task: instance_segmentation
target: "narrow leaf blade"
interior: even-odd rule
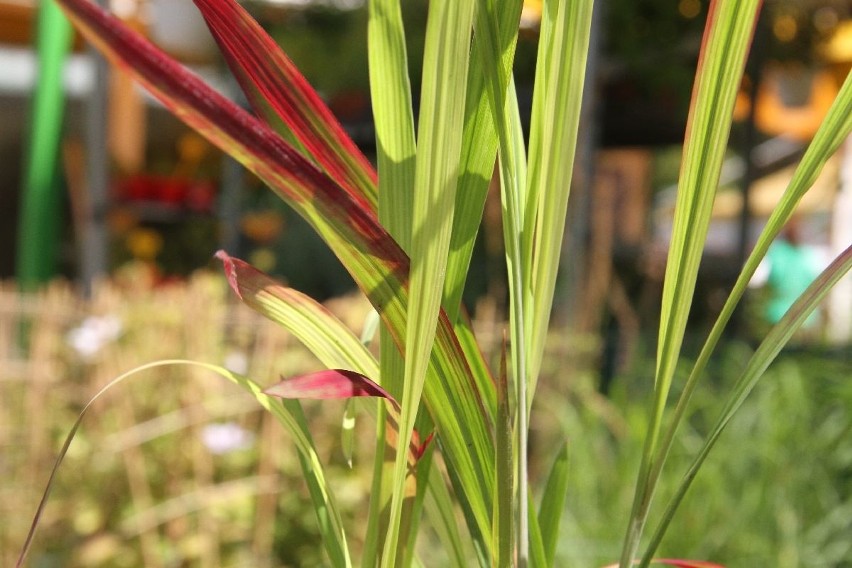
[[[223,251],[218,251],[215,256],[221,260],[230,285],[239,298],[252,308],[285,328],[304,344],[325,366],[333,368],[341,367],[351,369],[367,376],[378,376],[379,370],[374,357],[359,339],[342,322],[316,301],[300,292],[282,285],[242,260],[232,257]]]
[[[430,355],[435,339],[441,304],[454,208],[461,144],[461,133],[458,126],[463,118],[469,46],[473,15],[473,1],[438,0],[430,3],[427,27],[415,178],[414,210],[412,220],[411,281],[409,310],[406,331],[405,382],[401,404],[400,433],[404,441],[410,435],[420,403]],[[394,474],[395,486],[392,499],[389,531],[382,560],[383,566],[393,566],[395,553],[399,540],[399,522],[404,498],[403,485],[406,468],[404,456],[398,454]],[[466,476],[472,472],[461,471]]]
[[[333,180],[347,191],[368,201],[375,210],[377,200],[376,175],[370,164],[319,96],[283,51],[251,16],[234,0],[194,0],[222,51],[232,71],[255,110],[271,124],[278,125],[294,136],[307,152]]]
[[[852,269],[852,244],[838,256],[804,292],[765,337],[748,362],[745,369],[733,388],[717,421],[681,482],[675,494],[670,500],[646,552],[646,558],[654,553],[683,498],[704,462],[726,427],[746,398],[750,394],[765,371],[792,337],[831,290],[834,285]]]
[[[624,567],[633,561],[650,507],[656,482],[651,469],[660,441],[662,422],[675,369],[679,357],[712,211],[712,207],[730,132],[734,104],[741,80],[761,0],[720,0],[712,3],[702,44],[687,125],[672,235],[664,280],[655,376],[654,401],[640,466],[631,514],[622,552],[621,563]]]
[[[526,316],[530,321],[525,324],[527,351],[527,373],[530,379],[530,405],[534,395],[552,308],[571,183],[591,30],[593,2],[589,0],[570,2],[545,0],[533,102],[527,173],[527,191],[522,233],[524,286],[526,290],[534,290]]]
[[[728,323],[761,261],[765,256],[770,246],[792,215],[797,205],[813,184],[828,161],[852,131],[852,113],[848,112],[852,105],[852,74],[849,74],[816,134],[795,171],[792,179],[766,224],[736,281],[692,368],[656,456],[649,480],[653,483],[661,472],[673,443],[676,432],[687,410],[689,402]]]
[[[568,449],[567,444],[563,444],[555,459],[542,495],[539,513],[539,521],[547,566],[554,566],[556,547],[559,537],[559,528],[567,495],[569,471]]]

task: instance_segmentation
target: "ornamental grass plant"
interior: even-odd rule
[[[318,231],[374,307],[378,358],[367,347],[374,334],[357,337],[318,303],[222,251],[217,254],[236,297],[286,328],[312,351],[326,369],[276,382],[274,377],[246,377],[206,362],[160,361],[130,371],[104,388],[153,366],[183,364],[215,371],[248,390],[292,435],[330,566],[416,566],[416,539],[424,516],[437,533],[451,566],[552,566],[572,470],[596,467],[570,461],[570,441],[553,448],[553,465],[543,487],[529,487],[527,458],[530,410],[537,390],[559,264],[578,129],[593,6],[590,0],[544,0],[528,138],[524,136],[512,73],[522,1],[434,0],[429,3],[418,114],[414,116],[400,3],[392,0],[369,0],[368,46],[378,165],[373,168],[284,53],[234,0],[195,0],[254,112],[245,111],[213,90],[132,30],[88,0],[57,0],[81,32],[110,59],[136,76],[166,107],[253,172]],[[718,419],[698,447],[677,488],[662,503],[653,500],[670,450],[722,332],[762,257],[822,168],[852,129],[852,81],[848,77],[756,244],[689,373],[680,379],[682,343],[745,62],[760,5],[757,0],[717,0],[711,4],[697,68],[684,146],[673,229],[664,282],[655,369],[646,379],[653,387],[631,509],[610,524],[625,533],[618,566],[649,565],[681,501],[723,431],[767,367],[828,291],[852,266],[852,247],[841,253],[767,335],[733,380]],[[317,453],[299,399],[376,398],[363,406],[375,420],[376,449],[362,557],[352,557],[335,495]],[[493,366],[482,355],[460,301],[488,186],[495,167],[499,173],[509,294],[509,319],[499,364]],[[660,560],[674,566],[712,566],[704,561]],[[652,505],[661,507],[658,525],[646,527]],[[85,411],[61,450],[64,456]]]

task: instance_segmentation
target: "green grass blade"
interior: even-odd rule
[[[256,311],[284,327],[298,339],[328,368],[343,368],[355,371],[372,378],[379,377],[379,369],[374,357],[356,335],[323,306],[311,298],[293,289],[283,286],[268,276],[241,260],[231,257],[221,250],[216,256],[222,261],[231,287],[241,300]]]
[[[496,454],[496,463],[495,472],[496,476],[492,536],[494,540],[491,544],[493,556],[492,567],[511,567],[514,557],[514,483],[513,477],[514,463],[512,437],[512,419],[509,398],[509,388],[507,364],[507,350],[506,339],[504,335],[497,389],[498,408],[495,440]]]
[[[702,45],[687,126],[687,133],[681,167],[673,231],[664,281],[655,378],[655,398],[641,463],[630,520],[624,543],[620,565],[624,568],[632,564],[655,489],[650,482],[650,466],[658,448],[664,411],[681,346],[708,227],[714,198],[729,137],[734,102],[741,82],[746,56],[759,9],[760,0],[721,0],[712,4]]]
[[[84,418],[92,405],[115,386],[144,371],[157,367],[179,365],[199,367],[214,372],[240,386],[252,394],[261,406],[272,413],[291,435],[298,449],[303,472],[312,499],[324,545],[332,566],[337,567],[352,566],[341,519],[325,479],[323,468],[315,449],[298,401],[288,401],[284,404],[263,394],[260,385],[245,377],[218,366],[189,360],[162,360],[137,367],[115,378],[97,392],[82,409],[67,436],[53,466],[41,500],[38,506],[17,562],[17,568],[23,566],[59,469]]]
[[[852,269],[852,244],[836,258],[807,289],[766,336],[748,362],[744,371],[737,381],[717,421],[670,501],[643,558],[643,565],[647,565],[659,544],[678,507],[709,453],[730,421],[745,399],[752,391],[760,378],[782,349],[830,291],[834,285]]]
[[[465,546],[458,529],[453,501],[449,491],[438,468],[433,466],[430,471],[429,484],[429,491],[426,496],[424,505],[426,513],[439,538],[443,545],[443,549],[449,557],[451,567],[466,568],[469,564]]]
[[[506,91],[509,73],[502,58],[503,51],[513,51],[517,38],[518,20],[509,23],[514,34],[506,37],[504,46],[496,4],[491,0],[479,0],[475,24],[476,34],[483,47],[479,52],[480,72],[486,76],[486,87],[498,138],[501,197],[510,298],[510,325],[512,344],[512,361],[518,438],[517,449],[517,529],[518,562],[521,566],[527,564],[529,555],[527,521],[528,516],[527,441],[527,406],[526,347],[524,341],[524,310],[528,293],[523,287],[521,252],[524,200],[524,183],[517,174],[524,159],[523,133],[519,127],[517,105],[508,110]],[[506,503],[498,500],[495,504],[494,523],[498,532],[492,535],[497,541],[492,545],[497,566],[509,561],[513,538],[505,533],[506,528],[515,525],[504,516],[511,515]],[[501,470],[505,464],[500,459],[502,451],[500,438],[502,424],[501,401],[505,403],[508,415],[508,391],[505,400],[498,394],[497,454],[498,458],[497,496],[507,498],[501,491],[501,479],[506,480]],[[502,2],[503,10],[512,13],[513,18],[520,18],[521,2]],[[500,384],[509,378],[501,376],[498,383],[498,393]],[[509,447],[508,439],[502,443]]]
[[[526,326],[527,372],[530,382],[530,405],[534,394],[550,318],[565,222],[576,144],[590,33],[593,4],[591,0],[568,2],[545,0],[541,27],[530,136],[526,202],[523,223],[525,289],[534,291],[532,305],[525,311],[530,323]]]
[[[461,167],[446,278],[444,296],[444,306],[451,321],[455,322],[458,312],[475,240],[482,219],[483,209],[494,167],[497,148],[497,136],[488,85],[493,86],[493,78],[484,73],[474,71],[469,73],[463,135]],[[502,77],[498,91],[505,92],[510,78],[517,40],[518,25],[521,2],[497,2],[491,14],[498,21],[496,34],[492,33],[488,38],[476,34],[473,42],[471,62],[475,70],[481,61],[498,59]],[[478,15],[476,21],[485,21]]]
[[[567,444],[563,444],[555,459],[542,495],[539,513],[539,525],[541,530],[546,562],[545,566],[554,566],[556,547],[559,537],[559,528],[567,495],[569,471],[568,449]]]
[[[528,566],[541,567],[547,566],[543,537],[539,521],[539,516],[536,512],[534,504],[528,508],[528,518],[527,522],[529,533],[529,557]],[[531,489],[527,497],[529,503],[534,503]]]
[[[406,252],[410,250],[413,205],[416,149],[411,99],[411,90],[408,72],[404,30],[399,0],[369,0],[368,51],[373,114],[376,131],[376,142],[379,177],[379,219]]]
[[[849,74],[795,172],[788,186],[761,233],[706,340],[686,382],[655,459],[650,475],[650,482],[654,483],[661,473],[678,428],[686,412],[690,400],[712,354],[722,336],[724,330],[762,259],[806,192],[810,189],[829,159],[852,132],[852,114],[849,110],[852,106],[852,74]]]
[[[430,353],[433,347],[441,304],[452,223],[461,146],[461,132],[458,126],[463,119],[473,12],[473,3],[438,0],[430,3],[425,45],[412,229],[410,300],[406,334],[405,377],[400,424],[400,443],[405,446],[410,438],[421,399]],[[399,524],[404,498],[403,484],[407,465],[404,453],[397,453],[389,529],[382,560],[383,566],[393,566],[395,552],[399,543]],[[472,475],[470,471],[461,471],[462,475]]]
[[[443,304],[451,322],[455,323],[460,313],[461,302],[476,239],[481,223],[488,190],[494,169],[497,147],[497,139],[490,106],[485,89],[485,79],[481,73],[469,73],[469,84],[462,145],[461,166],[457,190],[456,203],[444,291]],[[473,52],[482,49],[480,42],[474,39]]]
[[[376,143],[379,177],[379,220],[405,251],[410,251],[414,188],[416,146],[403,22],[399,0],[370,0],[369,5],[368,34],[368,52],[373,114],[376,131]],[[384,472],[392,472],[393,452],[377,451],[374,460],[390,463],[382,466],[374,465],[374,491],[368,523],[375,526],[369,527],[375,541],[368,544],[362,562],[364,566],[377,566],[377,554],[383,549],[385,531],[378,531],[378,525],[387,526],[393,478]],[[384,386],[395,396],[401,399],[403,391],[404,361],[400,352],[393,343],[389,330],[384,326],[381,331],[380,362]],[[402,525],[414,528],[418,524],[411,519],[412,509],[409,500],[403,512]],[[377,426],[383,429],[386,425],[381,421]]]
[[[430,485],[431,472],[434,468],[433,463],[434,459],[435,445],[430,443],[417,463],[415,472],[416,480],[416,492],[408,518],[403,518],[403,527],[407,521],[409,526],[408,531],[402,532],[401,537],[405,537],[407,541],[404,550],[404,557],[402,565],[407,568],[413,565],[416,560],[415,548],[427,492],[431,490]]]
[[[476,383],[478,392],[481,394],[484,410],[488,416],[496,416],[497,408],[495,385],[496,381],[484,359],[483,355],[474,333],[467,313],[463,312],[454,325],[455,334],[466,359],[471,367],[472,374]]]

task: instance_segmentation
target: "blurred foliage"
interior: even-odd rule
[[[831,353],[802,350],[782,356],[771,368],[722,439],[716,454],[702,469],[667,534],[659,555],[710,559],[729,568],[749,568],[754,566],[797,567],[852,567],[852,544],[847,537],[852,529],[852,387],[849,381],[848,350]],[[638,464],[653,373],[653,360],[644,357],[615,382],[609,399],[601,397],[594,388],[595,377],[589,374],[569,390],[569,403],[560,402],[564,390],[539,397],[544,407],[538,418],[539,447],[554,447],[546,440],[556,436],[570,439],[571,483],[557,565],[602,566],[619,553],[621,529],[632,497],[629,491]],[[661,509],[721,408],[726,393],[750,355],[750,348],[743,344],[729,344],[711,368],[673,451],[656,498]],[[554,389],[554,382],[548,381],[548,390]]]
[[[86,419],[61,471],[33,551],[32,566],[311,566],[323,564],[314,515],[293,448],[279,428],[243,393],[220,378],[175,367],[154,370],[118,388]],[[11,566],[57,450],[78,410],[98,385],[139,363],[161,358],[188,357],[248,366],[249,373],[263,383],[317,367],[311,356],[274,325],[228,300],[222,277],[201,273],[185,284],[151,287],[133,276],[100,288],[92,301],[83,304],[65,285],[55,285],[37,297],[21,297],[11,288],[0,288],[0,330],[10,330],[28,318],[31,339],[23,362],[9,357],[16,349],[6,334],[0,347],[0,393],[0,470],[6,482],[0,490],[0,563]],[[852,397],[848,351],[823,353],[799,349],[775,363],[720,442],[719,450],[700,473],[660,553],[711,559],[730,568],[765,566],[849,567],[852,556]],[[640,451],[654,366],[647,348],[611,386],[611,397],[600,396],[591,362],[596,340],[552,333],[532,430],[532,476],[544,476],[557,440],[569,439],[570,485],[557,566],[601,566],[617,557]],[[349,534],[356,548],[362,539],[369,485],[372,420],[359,419],[354,470],[347,469],[339,449],[342,404],[305,404],[316,441],[344,511]],[[751,353],[747,344],[729,344],[711,368],[675,449],[658,496],[661,505],[720,409],[725,394]],[[69,332],[84,325],[85,316],[117,317],[122,333],[86,357],[69,342]],[[232,423],[253,434],[253,444],[215,455],[202,439],[206,424]],[[350,297],[328,305],[357,331],[368,309],[362,298]],[[419,545],[439,565],[428,530]],[[494,333],[499,324],[480,322],[478,334]],[[143,519],[159,519],[143,531]]]

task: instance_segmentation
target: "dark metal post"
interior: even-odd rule
[[[107,217],[109,209],[109,163],[107,143],[108,63],[100,53],[90,46],[89,53],[93,67],[93,80],[92,91],[86,104],[86,180],[88,199],[83,200],[86,205],[80,248],[80,276],[84,294],[91,295],[94,281],[105,276],[108,270],[108,240]],[[107,0],[99,0],[98,3],[105,6]]]

